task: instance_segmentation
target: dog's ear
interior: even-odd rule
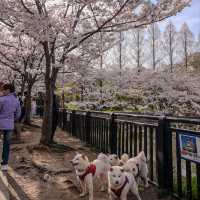
[[[87,156],[84,154],[82,154],[82,158],[85,160],[87,160]]]
[[[122,168],[120,169],[122,173],[125,171],[124,168]]]
[[[110,169],[111,172],[114,170],[112,166]]]
[[[115,159],[119,159],[118,155],[115,155],[114,157]]]
[[[144,152],[145,151],[141,151],[138,155],[138,156],[142,161],[146,162],[147,158],[146,160],[146,156]]]

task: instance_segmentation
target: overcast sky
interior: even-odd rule
[[[192,3],[190,7],[186,7],[182,12],[177,14],[177,16],[174,16],[165,21],[160,23],[160,26],[162,30],[164,29],[168,21],[171,20],[176,26],[178,30],[179,30],[181,26],[184,22],[188,22],[187,23],[192,31],[195,35],[197,37],[200,32],[200,0],[192,0]]]

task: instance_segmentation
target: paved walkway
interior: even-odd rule
[[[6,175],[4,174],[0,171],[0,200],[9,200],[9,196],[8,183]]]
[[[9,198],[8,183],[6,174],[4,173],[0,170],[0,200],[8,200]],[[2,153],[2,141],[0,138],[0,156]]]
[[[9,166],[9,168],[8,172],[2,172],[0,169],[0,200],[21,200],[18,195],[16,191],[10,183],[13,181],[9,181],[10,174],[10,170],[11,172],[12,170]],[[2,141],[0,138],[0,156],[2,153]]]

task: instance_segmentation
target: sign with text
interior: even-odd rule
[[[200,134],[199,136],[187,133],[182,133],[178,135],[180,136],[179,137],[180,145],[181,158],[192,161],[193,162],[200,163]]]

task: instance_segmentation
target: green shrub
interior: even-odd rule
[[[192,196],[193,198],[191,199],[196,200],[197,200],[197,177],[192,177],[192,184],[191,182],[192,186]],[[186,177],[182,177],[182,192],[184,197],[187,197],[187,184]],[[177,193],[178,189],[177,182],[178,181],[174,180],[174,192]]]

